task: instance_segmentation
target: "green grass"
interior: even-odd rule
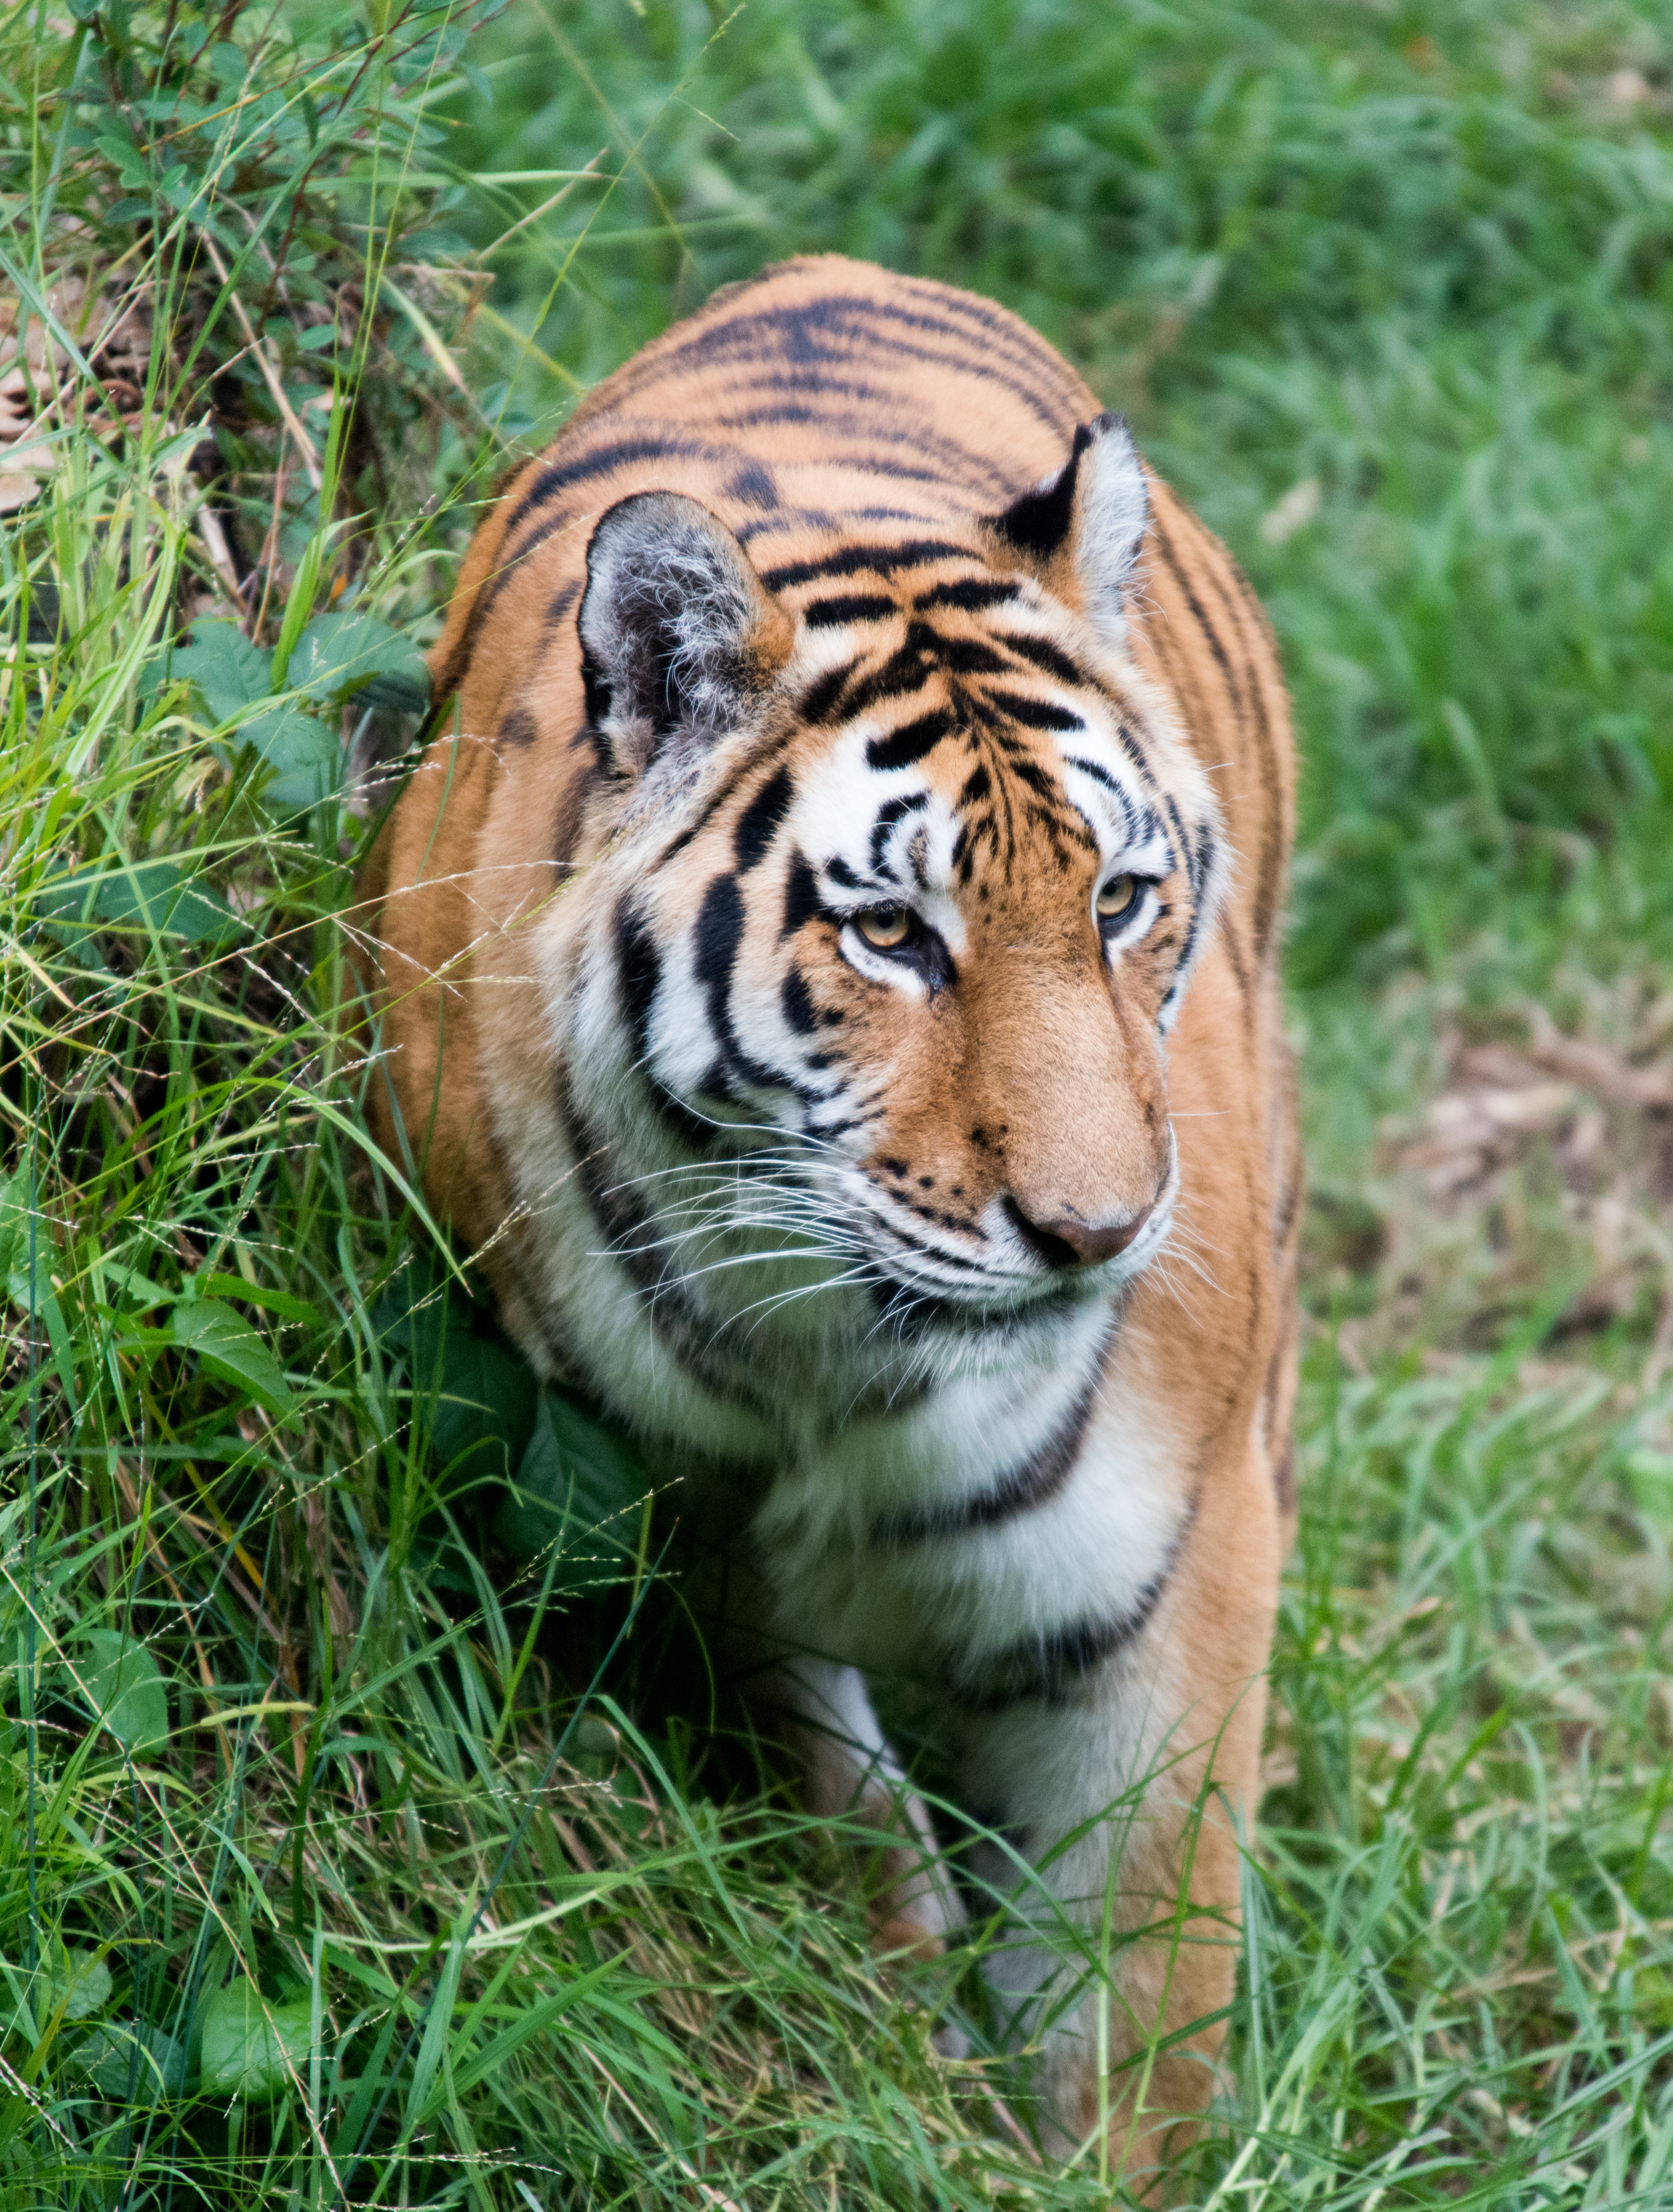
[[[1216,2208],[1673,2205],[1673,1717],[1663,1644],[1673,1605],[1673,1164],[1665,1109],[1634,1103],[1630,1075],[1673,1048],[1665,854],[1673,825],[1673,273],[1669,29],[1650,8],[809,4],[504,12],[83,7],[0,23],[0,293],[29,303],[45,455],[0,532],[1,1264],[8,1300],[0,1513],[0,2203],[49,2206],[1102,2206],[1096,2158],[1044,2170],[977,1989],[982,1944],[904,1977],[867,1951],[862,1859],[810,1827],[749,1746],[706,1729],[706,1697],[630,1455],[524,1382],[464,1307],[403,1168],[372,1155],[342,927],[365,813],[343,803],[343,766],[399,755],[418,726],[412,647],[432,636],[470,519],[508,460],[682,306],[787,250],[840,246],[1004,296],[1070,353],[1248,565],[1279,626],[1307,753],[1292,975],[1313,1153],[1300,1529],[1274,1654],[1270,1787],[1249,1854],[1233,2087],[1178,2187]],[[560,1438],[587,1511],[507,1497],[529,1437]],[[1529,1006],[1603,1054],[1577,1080]],[[930,2040],[943,2009],[970,2029],[966,2060]]]

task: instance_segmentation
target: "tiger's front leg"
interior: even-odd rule
[[[1136,2184],[1188,2143],[1215,2089],[1239,1956],[1240,1834],[1254,1815],[1279,1549],[1270,1479],[1258,1454],[1230,1480],[1205,1489],[1162,1601],[1133,1639],[1101,1652],[1042,1647],[1042,1674],[1022,1698],[1007,1698],[1003,1682],[967,1695],[959,1721],[965,1795],[1012,1846],[984,1845],[971,1869],[990,1894],[1009,1900],[1009,1928],[987,1963],[988,1983],[1014,2045],[1030,2049],[1047,2148],[1064,2156],[1105,2129],[1109,2168]]]
[[[803,1799],[809,1812],[825,1819],[860,1823],[880,1834],[883,1881],[872,1910],[874,1939],[879,1952],[937,1953],[966,1917],[958,1893],[943,1863],[928,1809],[912,1789],[880,1727],[863,1676],[856,1668],[815,1656],[798,1655],[782,1662],[766,1685],[766,1698],[779,1707],[785,1735],[802,1771]]]

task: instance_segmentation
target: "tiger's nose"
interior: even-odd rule
[[[1008,1218],[1028,1247],[1052,1268],[1066,1269],[1089,1267],[1112,1258],[1129,1248],[1143,1229],[1155,1210],[1154,1204],[1146,1206],[1121,1224],[1094,1226],[1070,1212],[1042,1223],[1029,1217],[1013,1196],[1004,1201]]]

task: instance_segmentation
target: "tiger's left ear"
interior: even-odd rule
[[[707,508],[682,494],[652,492],[628,496],[603,514],[587,549],[587,582],[577,617],[588,718],[618,773],[636,777],[666,750],[712,743],[746,725],[788,657],[795,632],[790,617],[766,589],[737,537]]]
[[[1120,643],[1125,632],[1124,600],[1137,552],[1148,524],[1150,508],[1142,467],[1125,420],[1106,411],[1076,430],[1071,453],[1064,467],[987,522],[1003,552],[1024,560],[1048,586],[1081,601],[1091,629],[1106,642]]]

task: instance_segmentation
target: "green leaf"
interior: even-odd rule
[[[503,1482],[519,1464],[535,1430],[538,1388],[527,1362],[495,1326],[492,1316],[421,1266],[405,1269],[380,1303],[375,1318],[393,1347],[405,1353],[417,1408],[429,1413],[433,1455],[439,1466],[474,1481],[486,1475]]]
[[[235,1297],[309,1327],[319,1326],[318,1310],[309,1302],[287,1291],[245,1281],[241,1276],[221,1273],[200,1273],[193,1279],[201,1294]]]
[[[27,1168],[20,1168],[9,1177],[0,1178],[0,1276],[22,1271],[27,1292],[29,1252],[30,1196]],[[37,1226],[35,1266],[39,1274],[46,1237],[44,1224]],[[32,1303],[15,1289],[11,1294],[21,1303]]]
[[[66,944],[91,933],[96,927],[123,927],[197,942],[221,942],[236,933],[239,923],[219,896],[198,889],[180,862],[159,858],[122,866],[106,865],[70,871],[49,878],[34,893],[31,902],[36,916]]]
[[[451,1330],[445,1343],[433,1414],[433,1448],[438,1463],[445,1468],[457,1465],[471,1477],[488,1474],[503,1481],[522,1457],[535,1421],[536,1389],[533,1375],[520,1354],[492,1328],[471,1328],[469,1322]],[[425,1377],[415,1374],[415,1383],[421,1388]]]
[[[635,1558],[639,1508],[652,1485],[648,1473],[624,1443],[563,1398],[549,1391],[542,1394],[534,1431],[507,1494],[494,1513],[489,1533],[515,1560],[533,1560],[556,1543],[563,1554],[555,1588],[573,1590],[616,1580]]]
[[[303,811],[334,794],[340,784],[342,749],[337,736],[314,716],[293,705],[282,705],[254,716],[235,732],[239,739],[252,745],[274,774],[261,793],[267,805],[282,812]]]
[[[70,1950],[64,1954],[64,1975],[59,1981],[54,2002],[64,1997],[64,2019],[68,2021],[81,2021],[101,2009],[112,1996],[112,1980],[108,1963],[99,1955]]]
[[[251,1322],[230,1306],[215,1299],[198,1297],[175,1305],[170,1321],[174,1342],[196,1352],[207,1370],[244,1389],[270,1412],[280,1416],[293,1410],[294,1401],[278,1363],[266,1342]]]
[[[425,679],[424,662],[416,648],[388,624],[369,615],[339,610],[314,616],[304,628],[289,659],[286,678],[291,686],[313,699],[334,700],[362,689],[375,678],[404,678],[418,684]]]
[[[104,2027],[81,2045],[73,2062],[102,2096],[113,2100],[125,2100],[131,2094],[136,2100],[178,2097],[185,2085],[185,2054],[180,2044],[161,2029],[122,2021]]]
[[[162,1747],[169,1734],[167,1698],[161,1670],[149,1651],[130,1637],[112,1630],[92,1629],[84,1633],[90,1656],[80,1669],[83,1687],[101,1725],[133,1756],[142,1756]]]
[[[269,2098],[288,2086],[310,2057],[311,2003],[306,1996],[282,2004],[266,2001],[248,1978],[242,1978],[214,1993],[203,2016],[201,2063],[201,2085],[206,2094],[253,2099]]]
[[[361,704],[398,714],[417,716],[425,713],[430,704],[430,684],[427,667],[420,661],[412,671],[391,672],[375,677],[359,696]]]
[[[239,742],[251,744],[272,772],[263,793],[268,804],[281,812],[302,811],[331,796],[339,783],[341,748],[336,734],[309,713],[292,703],[276,704],[252,715],[250,710],[274,696],[273,658],[255,646],[229,621],[202,618],[193,625],[189,643],[173,654],[167,671],[171,677],[185,677],[195,685],[211,715]],[[392,639],[396,635],[380,623],[373,627]],[[324,620],[370,620],[367,617],[320,617]],[[311,623],[299,647],[299,654],[314,625]],[[410,659],[413,649],[402,644],[402,654]]]
[[[233,622],[201,617],[191,627],[188,645],[173,653],[169,673],[191,681],[218,723],[233,722],[245,709],[271,694],[270,657],[246,639]]]

